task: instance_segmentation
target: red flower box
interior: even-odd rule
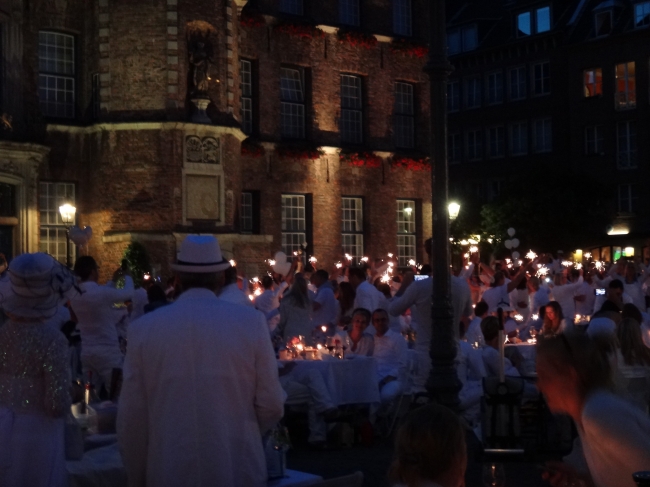
[[[275,26],[276,30],[290,35],[296,37],[307,39],[320,38],[325,36],[325,32],[315,26],[303,24],[283,23]]]
[[[390,47],[391,51],[419,58],[423,58],[427,55],[429,50],[427,46],[423,44],[404,39],[395,39],[391,42]]]
[[[413,171],[431,171],[431,165],[428,158],[424,157],[418,158],[414,158],[402,156],[395,156],[392,160],[392,164],[393,168],[402,168]]]
[[[244,141],[241,145],[240,153],[243,156],[253,157],[256,158],[264,156],[266,150],[262,146],[254,142]]]
[[[337,34],[338,40],[341,42],[346,42],[353,46],[360,46],[365,48],[370,49],[376,46],[378,41],[373,35],[369,35],[358,31],[343,31],[339,30]]]
[[[323,153],[321,150],[308,148],[279,147],[276,147],[275,152],[278,157],[288,159],[311,160],[319,159]]]
[[[256,27],[260,27],[266,24],[264,17],[260,14],[256,12],[251,12],[244,10],[241,15],[240,21],[240,25],[253,28]]]
[[[340,160],[347,163],[352,166],[363,167],[363,166],[376,168],[377,167],[381,167],[382,162],[382,158],[371,152],[355,152],[351,153],[342,153],[340,156]]]

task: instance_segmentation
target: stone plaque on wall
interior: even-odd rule
[[[220,184],[219,177],[202,175],[186,175],[186,211],[187,219],[194,220],[220,220]]]
[[[220,164],[221,154],[220,139],[213,137],[186,136],[185,141],[185,163],[192,163],[215,164]]]

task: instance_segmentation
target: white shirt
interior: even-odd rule
[[[509,306],[510,302],[509,295],[507,289],[509,281],[507,280],[503,285],[489,288],[483,293],[482,300],[486,302],[489,306],[488,313],[495,313],[499,307],[503,308]]]
[[[71,315],[69,310],[66,306],[60,305],[56,307],[56,313],[51,317],[46,320],[45,325],[50,326],[58,331],[61,331],[62,326],[66,323],[71,320]]]
[[[464,384],[468,381],[478,381],[487,376],[487,374],[482,357],[482,349],[475,349],[468,343],[460,340],[459,345],[459,351],[456,358],[457,364],[457,370],[459,379]]]
[[[105,351],[120,353],[118,335],[116,326],[117,322],[113,304],[122,302],[131,299],[134,291],[133,282],[130,276],[125,276],[125,284],[124,289],[117,289],[111,281],[103,287],[92,281],[82,282],[79,286],[83,293],[72,298],[70,302],[73,311],[77,318],[82,342],[82,361],[84,355],[102,355]]]
[[[484,337],[482,333],[481,326],[482,318],[476,317],[471,321],[466,334],[466,338],[467,342],[471,345],[478,344],[479,348],[480,347],[484,346]]]
[[[408,347],[405,340],[401,334],[389,329],[382,337],[374,335],[374,350],[372,355],[375,359],[377,363],[378,380],[380,381],[388,376],[392,376],[396,378],[400,378],[400,371],[405,365],[406,355]]]
[[[332,288],[328,281],[319,287],[313,301],[321,305],[320,310],[312,312],[312,324],[315,326],[320,326],[324,324],[336,324],[338,320],[339,308],[339,304],[335,296]]]
[[[217,298],[212,291],[205,289],[188,289],[174,303],[147,314],[132,324],[117,419],[118,439],[130,485],[165,487],[184,485],[219,485],[241,487],[267,487],[267,471],[261,435],[279,421],[283,414],[285,396],[278,378],[278,370],[265,319],[260,312],[248,307],[234,305]]]
[[[451,287],[450,291],[453,311],[454,326],[454,330],[456,338],[459,339],[459,324],[463,318],[469,318],[473,313],[471,294],[471,290],[466,280],[452,275],[450,283]]]
[[[284,291],[288,286],[287,282],[282,282],[277,288],[276,290],[268,289],[254,299],[254,304],[255,308],[263,312],[267,318],[267,322],[270,329],[272,332],[276,327],[280,320],[279,314],[269,317],[269,313],[274,310],[279,308],[280,304],[280,297]]]
[[[592,478],[596,487],[634,487],[635,483],[632,478],[632,473],[647,470],[650,465],[650,418],[641,410],[609,392],[603,391],[595,391],[587,399],[582,412],[582,426],[577,428],[581,439],[584,456]]]
[[[499,351],[490,346],[485,346],[482,350],[482,356],[487,375],[491,377],[499,377],[500,356]],[[504,365],[505,375],[509,376],[520,377],[519,371],[518,371],[507,357],[504,357]]]
[[[431,328],[431,312],[433,285],[433,279],[416,280],[406,289],[403,295],[394,297],[389,307],[389,313],[394,316],[398,316],[404,313],[407,309],[411,308],[411,313],[417,326],[416,349],[423,351],[428,351],[430,346],[432,333]]]
[[[232,283],[223,287],[219,295],[219,299],[235,304],[250,306],[253,306],[253,304],[243,291],[239,288],[237,283]]]
[[[538,290],[529,295],[531,314],[539,314],[540,308],[546,305],[550,302],[549,293],[550,295],[550,290],[545,286],[540,286]]]
[[[367,281],[363,281],[356,289],[356,294],[354,302],[354,309],[362,308],[366,309],[372,313],[377,309],[383,309],[388,310],[389,305],[387,300],[383,294]]]
[[[581,275],[577,282],[560,285],[554,285],[551,290],[554,300],[561,306],[564,317],[569,321],[573,321],[575,317],[576,312],[574,296],[577,290],[582,286],[583,280]]]
[[[575,296],[584,296],[585,298],[583,302],[575,301],[576,310],[576,314],[579,314],[583,316],[589,316],[593,314],[596,297],[594,292],[595,288],[593,284],[589,284],[588,282],[584,281],[580,287],[580,288],[575,291]]]

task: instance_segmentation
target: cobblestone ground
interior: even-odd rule
[[[374,442],[373,446],[367,447],[356,445],[348,449],[325,451],[313,451],[303,444],[295,446],[288,454],[287,460],[288,468],[313,473],[321,476],[326,479],[349,474],[358,471],[362,471],[364,475],[364,486],[371,487],[387,487],[391,485],[387,478],[387,472],[391,462],[393,453],[392,442],[386,439],[381,439]],[[503,462],[506,478],[506,487],[538,487],[549,485],[541,479],[541,471],[535,463],[509,462]],[[466,478],[466,487],[484,487],[481,480],[482,464],[470,455]],[[471,437],[468,441],[471,449],[477,445]]]

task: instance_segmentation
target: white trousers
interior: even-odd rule
[[[84,378],[84,382],[88,380],[89,372],[92,372],[93,382],[96,391],[98,395],[103,384],[107,391],[110,389],[113,368],[123,368],[124,356],[116,345],[115,349],[99,349],[85,350],[82,343],[81,361]]]

